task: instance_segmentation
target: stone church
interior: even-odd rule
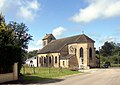
[[[68,37],[60,39],[56,39],[52,34],[46,34],[46,36],[42,39],[43,43],[43,47],[42,49],[38,51],[38,66],[41,67],[55,67],[72,68],[83,68],[87,69],[91,67],[96,67],[97,63],[96,65],[95,49],[94,44],[96,42],[84,34]]]

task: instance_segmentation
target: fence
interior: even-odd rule
[[[2,74],[4,73],[0,74],[0,83],[11,81],[19,79],[18,78],[18,63],[14,63],[13,67],[13,71],[9,73],[6,73]],[[3,72],[3,71],[2,70],[2,72]]]

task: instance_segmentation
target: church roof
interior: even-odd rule
[[[62,59],[65,60],[63,59],[68,59],[75,56],[74,54],[68,54],[68,55],[60,57],[61,61]]]
[[[92,43],[96,42],[84,34],[80,35],[78,35],[70,37],[60,39],[54,40],[49,43],[47,43],[49,44],[44,47],[39,51],[38,50],[38,54],[50,53],[54,52],[52,53],[56,52],[60,52],[61,49],[66,45],[74,43]]]
[[[54,35],[50,34],[46,34],[46,35],[43,39],[43,40],[49,38],[49,37]]]

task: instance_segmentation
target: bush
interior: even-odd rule
[[[111,67],[120,67],[120,64],[111,64]]]

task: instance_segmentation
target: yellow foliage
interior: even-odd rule
[[[3,18],[2,14],[0,14],[0,31],[2,29],[7,30],[7,28],[4,17]]]

